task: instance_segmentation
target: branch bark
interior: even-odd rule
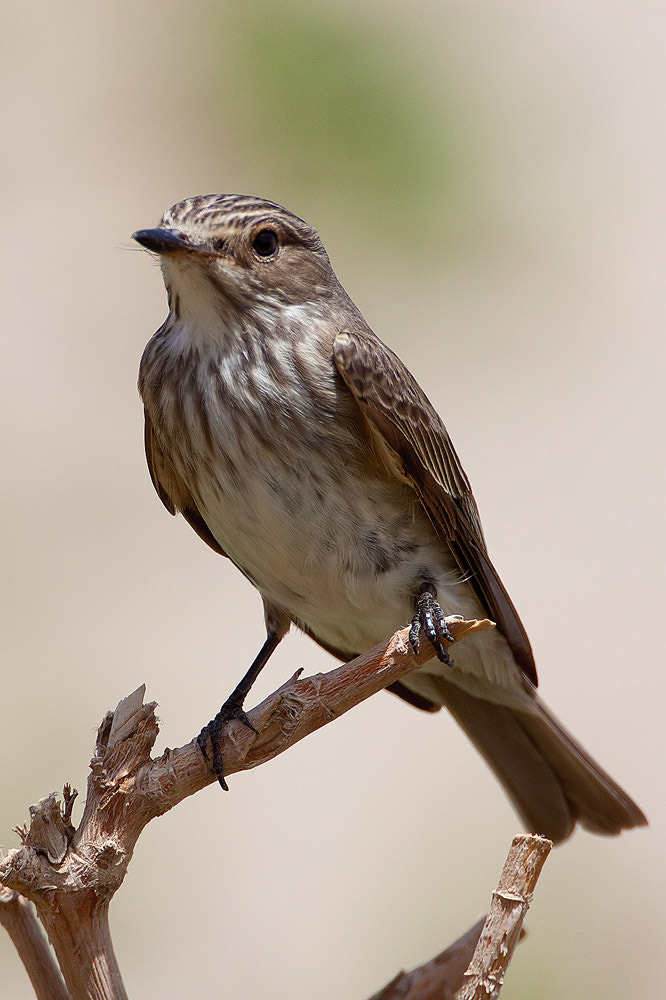
[[[178,802],[216,780],[201,755],[195,739],[154,759],[150,755],[158,733],[154,703],[143,704],[144,687],[119,703],[114,713],[107,713],[99,728],[82,819],[76,830],[71,824],[71,809],[76,793],[66,786],[62,808],[53,793],[32,807],[30,826],[19,831],[24,846],[11,852],[0,864],[0,884],[32,901],[53,945],[71,1000],[126,1000],[127,996],[114,954],[108,924],[108,905],[124,878],[140,833],[149,821],[174,807]],[[301,678],[299,672],[248,714],[256,733],[239,723],[230,723],[223,736],[222,751],[227,775],[261,765],[428,660],[427,652],[416,657],[408,643],[406,628],[365,654],[324,674]],[[447,623],[456,641],[493,626],[489,621],[467,622],[451,618]],[[441,973],[453,959],[452,948],[427,965]],[[453,946],[458,961],[470,949],[471,931]],[[416,999],[436,996],[422,991],[378,994],[385,1000],[394,995]],[[68,995],[61,983],[59,995],[54,988],[46,995],[64,1000]],[[23,942],[23,952],[40,947]]]
[[[49,946],[32,904],[13,890],[0,887],[0,924],[5,927],[25,967],[33,987],[37,1000],[72,1000]]]
[[[403,971],[369,1000],[453,1000],[463,980],[463,976],[472,957],[485,922],[483,917],[466,932],[460,938],[432,960],[409,972]]]
[[[514,838],[502,871],[497,889],[493,895],[490,911],[452,945],[434,959],[408,973],[402,972],[369,1000],[495,1000],[499,995],[507,969],[517,944],[524,936],[523,921],[541,870],[553,845],[551,841],[535,835],[520,835]]]
[[[491,906],[457,1000],[495,1000],[499,995],[507,969],[520,936],[525,915],[529,907],[534,889],[546,859],[553,846],[551,841],[535,835],[520,835],[514,838],[501,875],[497,889],[493,895]]]

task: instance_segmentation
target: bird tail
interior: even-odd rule
[[[475,697],[440,677],[432,677],[443,704],[465,732],[501,783],[529,831],[543,835],[557,843],[567,839],[577,823],[597,834],[617,836],[622,830],[648,824],[645,815],[621,787],[600,767],[535,694],[535,700],[526,711],[497,704]]]

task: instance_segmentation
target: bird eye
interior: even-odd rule
[[[259,256],[264,257],[274,256],[277,252],[279,244],[277,235],[272,229],[263,229],[258,232],[254,238],[252,246],[254,250]]]

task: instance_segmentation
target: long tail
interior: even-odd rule
[[[648,824],[641,810],[616,782],[602,769],[564,727],[536,695],[532,712],[524,712],[479,699],[441,678],[432,678],[441,694],[441,701],[464,730],[503,786],[529,831],[543,835],[557,843],[567,839],[577,823],[597,834],[615,835],[626,829]]]

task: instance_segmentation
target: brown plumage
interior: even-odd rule
[[[168,319],[145,349],[139,381],[146,412],[146,453],[154,486],[170,513],[181,512],[201,538],[236,564],[263,596],[269,639],[250,672],[254,677],[293,621],[335,656],[348,659],[381,640],[414,616],[412,642],[431,638],[439,655],[392,690],[426,711],[446,706],[494,771],[529,829],[561,842],[577,824],[608,835],[647,822],[642,812],[550,713],[536,693],[537,674],[527,634],[489,558],[470,485],[441,419],[402,362],[376,337],[337,280],[316,231],[278,205],[246,196],[224,195],[189,199],[168,210],[158,228],[134,234],[142,245],[160,254],[171,307]],[[456,647],[454,664],[449,664],[438,643],[445,630],[440,608],[447,614],[493,618],[498,628]]]

